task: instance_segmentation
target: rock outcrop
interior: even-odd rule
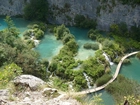
[[[48,20],[52,23],[59,24],[68,24],[72,25],[74,24],[73,20],[76,14],[84,15],[85,16],[94,19],[96,19],[98,25],[97,26],[98,29],[105,30],[109,30],[110,25],[114,23],[117,23],[124,22],[130,27],[136,25],[134,26],[139,26],[140,24],[140,5],[124,5],[117,1],[120,1],[118,0],[106,0],[104,3],[103,0],[88,0],[84,1],[78,0],[48,0],[49,4],[50,4],[50,8],[53,13],[53,17],[52,17]],[[24,6],[30,0],[0,0],[0,15],[22,15]]]
[[[60,94],[58,90],[53,88],[47,87],[46,82],[36,77],[29,75],[23,75],[16,77],[13,82],[15,86],[8,87],[8,89],[6,89],[0,90],[0,105],[80,105],[80,103],[76,101],[76,100],[69,97],[68,98],[66,94]]]
[[[97,21],[97,28],[103,30],[109,30],[110,25],[114,23],[119,23],[124,22],[129,26],[127,27],[135,26],[133,25],[139,26],[140,24],[140,6],[138,5],[124,5],[119,2],[117,1],[119,0],[114,0],[114,3],[111,2],[111,0],[107,0],[107,2],[101,2],[101,0],[88,0],[84,1],[76,0],[68,0],[70,1],[62,0],[48,0],[51,5],[52,10],[54,14],[55,22],[59,24],[71,24],[73,21],[74,16],[77,14],[83,15],[90,18],[98,20]]]
[[[44,85],[45,85],[45,82],[42,80],[34,76],[30,75],[23,75],[16,77],[13,81],[13,83],[16,85],[24,86],[28,86],[31,90],[37,90],[39,86]]]
[[[0,15],[11,15],[9,16],[22,15],[23,14],[23,10],[24,6],[28,1],[29,3],[29,0],[0,0]]]

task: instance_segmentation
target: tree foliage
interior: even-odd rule
[[[122,102],[119,100],[122,100],[124,96],[132,95],[136,96],[136,97],[140,95],[140,91],[139,88],[140,90],[140,85],[134,81],[131,80],[122,76],[123,75],[119,75],[117,78],[117,80],[110,84],[105,88],[107,91],[108,92],[113,95],[113,96],[115,99],[117,103]]]
[[[15,26],[13,22],[13,21],[10,16],[5,16],[7,17],[3,20],[6,22],[8,31],[10,31],[8,32],[12,34],[11,35],[18,37],[19,33],[19,31]]]
[[[97,86],[101,86],[108,82],[112,77],[110,74],[106,74],[104,75],[98,79],[97,78],[96,84]]]
[[[83,47],[86,49],[98,50],[99,49],[99,45],[96,43],[92,44],[94,43],[85,43]]]
[[[14,78],[22,73],[22,69],[14,63],[7,65],[3,68],[1,68],[0,73],[0,88],[3,88],[9,83],[7,82],[9,82],[14,79]],[[1,87],[1,86],[2,86],[3,87]]]
[[[74,18],[75,26],[83,28],[91,28],[95,29],[97,25],[96,20],[91,19],[82,15],[78,15],[78,13]]]
[[[95,39],[101,36],[97,30],[91,29],[88,31],[88,37],[93,40],[97,40]]]
[[[34,75],[43,79],[46,79],[46,69],[48,65],[46,65],[42,62],[39,60],[39,56],[37,52],[33,51],[30,47],[30,46],[27,45],[27,43],[17,36],[19,34],[15,35],[11,32],[11,28],[10,27],[10,31],[7,29],[0,31],[0,67],[3,67],[1,66],[11,64],[13,63],[20,67],[23,71],[23,73],[30,74]],[[12,23],[14,24],[13,21]]]
[[[100,62],[97,61],[96,57],[92,57],[94,58],[90,58],[83,62],[82,66],[82,70],[89,76],[93,79],[93,81],[97,80],[98,78],[102,76],[105,72],[105,65],[101,65]]]
[[[45,21],[47,17],[48,11],[48,4],[47,0],[29,0],[31,1],[27,4],[26,5],[24,9],[24,15],[25,19],[32,20],[34,20]]]
[[[140,52],[135,55],[140,59]]]
[[[132,40],[140,41],[140,34],[139,36],[140,32],[140,27],[138,26],[139,27],[133,26],[128,30],[128,28],[126,24],[127,23],[122,22],[118,24],[112,24],[110,27],[110,31],[112,35],[115,35],[126,38],[126,39],[129,38],[134,39]]]

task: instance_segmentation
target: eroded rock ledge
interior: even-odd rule
[[[7,89],[0,90],[0,105],[80,105],[80,103],[76,101],[77,100],[71,98],[65,94],[60,93],[57,89],[51,88],[47,86],[46,82],[38,78],[31,75],[23,75],[16,77],[13,81],[13,85],[15,86],[11,86]]]

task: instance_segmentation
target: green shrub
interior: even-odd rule
[[[97,86],[101,86],[107,83],[112,77],[110,74],[104,74],[103,76],[98,79],[97,78],[96,84]]]
[[[24,38],[28,39],[26,38],[31,38],[31,36],[36,36],[34,37],[38,40],[44,37],[44,31],[41,30],[41,28],[43,29],[42,27],[44,26],[40,27],[38,24],[33,24],[27,27],[31,28],[29,29],[26,31],[25,31],[23,35],[24,37]],[[45,30],[46,29],[44,29],[44,30]]]
[[[99,30],[90,29],[88,32],[88,37],[93,40],[95,40],[101,36],[99,32],[97,31]]]
[[[96,20],[95,20],[88,18],[84,17],[86,16],[80,15],[77,14],[77,16],[76,14],[74,18],[75,26],[83,28],[91,28],[95,29],[97,25],[97,24]]]
[[[36,33],[35,31],[35,36],[37,40],[38,40],[42,38],[43,38],[44,34],[44,32],[43,31],[39,29]]]
[[[30,49],[35,47],[35,45],[33,40],[29,40],[28,39],[27,44]]]
[[[55,35],[57,39],[58,40],[62,40],[64,36],[70,33],[69,29],[65,27],[66,26],[62,24],[62,25],[57,27],[57,28],[54,29]]]
[[[140,52],[136,54],[136,58],[137,56],[140,60]]]
[[[37,21],[30,23],[27,27],[30,29],[38,28],[45,32],[47,28],[47,25],[45,23],[38,21]]]
[[[86,49],[98,50],[99,49],[99,45],[96,43],[94,44],[90,43],[86,43],[86,45],[85,43],[83,47]]]
[[[26,30],[23,34],[24,38],[28,38],[29,39],[31,35],[31,33],[34,31],[31,29]]]
[[[77,70],[79,71],[75,71],[73,72],[74,78],[74,84],[76,91],[78,91],[82,89],[87,88],[87,82],[83,74],[83,71],[81,70]]]
[[[119,63],[121,59],[121,57],[117,57],[119,58],[116,58],[112,61],[115,63]]]
[[[49,67],[49,71],[53,72],[54,71],[57,69],[57,62],[56,61],[52,61]]]
[[[129,59],[125,59],[123,62],[123,64],[130,64],[131,63]]]
[[[96,43],[91,45],[91,49],[96,50],[100,49],[99,48],[99,45]]]
[[[49,61],[46,59],[42,59],[41,62],[41,64],[45,65],[47,68],[49,65]]]
[[[140,93],[139,94],[140,90],[140,87],[139,89],[140,85],[138,83],[129,79],[124,77],[125,76],[120,75],[116,78],[118,79],[116,80],[110,84],[105,88],[107,91],[108,92],[112,95],[117,103],[118,103],[122,102],[119,100],[121,100],[125,97],[123,96],[133,95],[137,97],[138,97]]]
[[[63,91],[67,91],[68,89],[68,84],[64,83],[67,82],[61,79],[56,77],[57,78],[53,78],[53,83],[54,87]]]
[[[47,0],[30,0],[30,3],[27,3],[24,8],[24,15],[25,19],[32,20],[46,21],[47,16],[48,12],[48,4]]]
[[[91,43],[85,43],[83,47],[86,49],[91,49]]]
[[[68,42],[69,41],[74,38],[74,36],[70,34],[67,34],[63,37],[62,41],[64,44]]]
[[[17,76],[21,74],[22,72],[21,68],[14,63],[10,64],[6,66],[5,66],[3,70],[0,70],[0,86],[3,86],[1,87],[0,88],[4,88],[7,84],[8,83],[12,80]]]

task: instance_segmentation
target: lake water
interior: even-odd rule
[[[24,31],[27,30],[27,25],[31,22],[29,21],[28,21],[22,18],[12,18],[13,21],[15,25],[19,30],[20,31],[20,35],[23,34]],[[6,22],[5,22],[3,17],[0,17],[0,30],[5,29],[7,26]]]
[[[131,64],[129,65],[123,65],[121,69],[120,74],[121,74],[130,79],[135,80],[139,83],[140,83],[140,61],[137,57],[133,56],[134,57],[130,57]]]
[[[59,51],[63,46],[62,42],[57,40],[56,39],[54,35],[48,32],[46,32],[44,37],[41,41],[39,45],[34,49],[39,52],[40,56],[42,59],[45,58],[50,61],[52,58],[53,57],[59,53]]]
[[[40,43],[35,49],[35,50],[39,52],[41,56],[41,58],[45,58],[49,60],[51,60],[53,56],[54,56],[59,53],[59,51],[62,47],[63,46],[61,42],[62,41],[57,41],[54,36],[54,35],[46,31],[45,36]],[[87,50],[83,49],[83,45],[88,42],[92,43],[96,43],[95,42],[88,39],[87,34],[88,30],[86,29],[82,29],[74,27],[67,27],[69,28],[71,33],[74,35],[77,42],[79,46],[78,55],[77,54],[76,59],[86,60],[89,56],[94,56],[95,51],[91,50]],[[138,58],[134,57],[130,57],[131,63],[130,65],[123,65],[120,73],[126,77],[130,78],[131,79],[135,80],[140,83],[140,76],[139,78],[140,70],[140,60]],[[21,18],[13,18],[13,20],[15,24],[20,31],[21,32],[20,36],[27,28],[27,26],[30,22],[25,20]],[[113,99],[111,95],[106,92],[106,91],[103,90],[97,93],[102,93],[102,96],[101,96],[104,101],[104,104],[107,105],[113,105],[115,104]],[[0,30],[1,30],[7,27],[5,21],[4,23],[3,18],[0,18]],[[112,65],[111,68],[114,73],[117,66],[117,65]],[[90,96],[89,94],[88,96]]]
[[[86,29],[79,28],[73,27],[68,27],[71,33],[74,35],[77,42],[79,46],[78,54],[75,58],[77,59],[84,60],[91,56],[94,56],[95,51],[93,50],[87,50],[83,48],[83,45],[86,43],[95,43],[95,41],[90,40],[87,35],[87,32],[90,30]]]

